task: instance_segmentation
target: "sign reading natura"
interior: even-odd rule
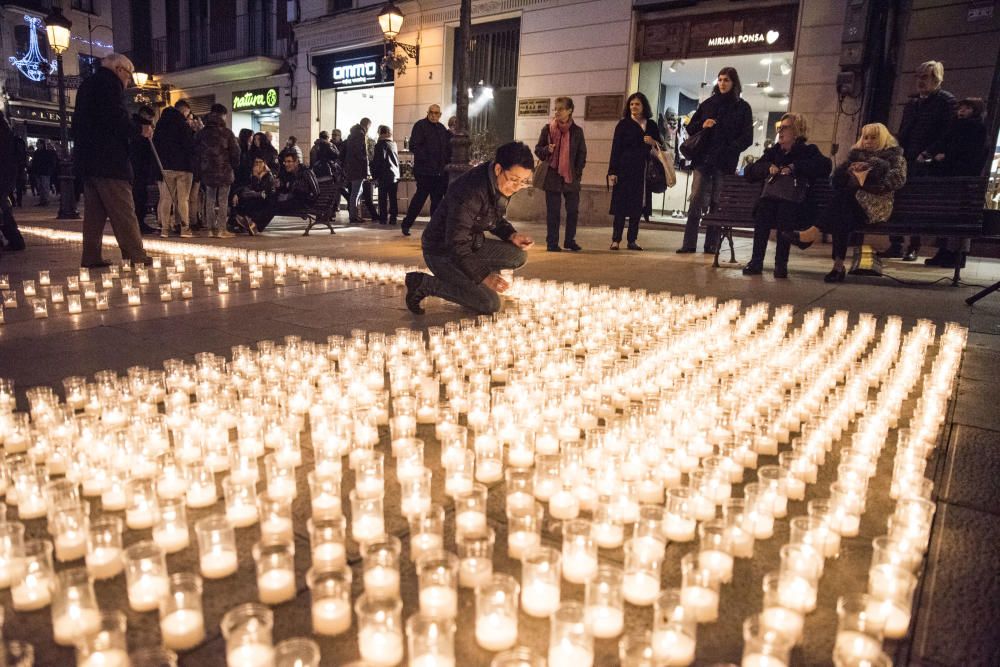
[[[278,92],[276,88],[263,88],[254,90],[234,92],[233,97],[232,107],[233,111],[273,108],[278,106]]]

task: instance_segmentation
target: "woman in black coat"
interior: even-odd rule
[[[702,140],[708,143],[693,161],[692,186],[683,241],[678,253],[692,253],[696,251],[697,239],[701,216],[710,206],[718,201],[718,190],[722,175],[735,173],[740,154],[753,143],[753,120],[751,106],[741,98],[741,84],[737,71],[731,67],[725,67],[720,70],[712,96],[700,104],[687,125],[687,131],[690,137],[706,132]],[[705,253],[714,253],[719,242],[720,228],[713,227],[706,230],[704,249]]]
[[[548,252],[560,252],[559,233],[561,199],[565,199],[566,211],[566,227],[563,247],[574,252],[582,250],[575,238],[578,219],[582,174],[586,163],[587,151],[583,130],[573,122],[574,103],[570,97],[557,97],[554,102],[554,119],[542,128],[535,152],[538,159],[549,163],[543,186],[546,198],[547,248]]]
[[[257,157],[253,160],[250,176],[247,184],[239,189],[232,197],[231,221],[237,229],[241,229],[254,236],[265,229],[274,216],[273,208],[275,187],[275,180],[270,170],[261,158]]]
[[[792,179],[794,186],[810,188],[815,181],[829,176],[832,166],[831,160],[822,154],[815,145],[806,143],[806,119],[799,113],[786,113],[780,118],[777,142],[746,170],[745,177],[752,182],[765,182],[764,191],[754,208],[755,229],[751,261],[743,268],[743,275],[758,275],[762,273],[765,254],[771,229],[786,231],[811,225],[816,216],[816,208],[808,189],[802,202],[790,201],[767,191],[769,186],[776,186],[780,179]],[[774,274],[775,278],[788,278],[787,266],[791,242],[787,237],[779,234],[776,243]]]
[[[3,236],[5,244],[2,250],[17,251],[26,249],[24,239],[19,230],[13,214],[10,197],[17,186],[18,176],[18,169],[22,169],[18,159],[16,138],[6,120],[5,116],[0,111],[0,232]]]
[[[278,160],[278,151],[263,132],[257,132],[252,139],[252,145],[250,149],[250,156],[251,160],[259,158],[263,160],[266,166],[271,170],[272,174],[277,174],[280,168]]]
[[[652,120],[652,112],[647,98],[641,92],[635,92],[628,98],[622,118],[617,124],[614,132],[608,171],[608,182],[613,186],[610,211],[614,218],[611,250],[619,250],[626,217],[628,218],[627,248],[634,250],[642,250],[637,241],[640,220],[645,202],[647,187],[645,177],[646,167],[652,146],[660,143],[661,137],[656,122]]]

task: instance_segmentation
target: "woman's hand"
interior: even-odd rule
[[[780,174],[783,175],[790,175],[792,174],[792,170],[790,166],[785,166],[780,169]]]
[[[651,146],[658,146],[658,142],[650,136],[646,135],[643,140],[647,144]]]
[[[851,172],[855,172],[866,171],[871,168],[867,162],[852,162],[849,168]]]
[[[769,174],[773,176],[774,175],[778,174],[781,170],[776,166],[777,165],[771,164],[769,168]]]
[[[716,120],[714,119],[707,119],[702,123],[702,127],[705,128],[710,128],[716,125]]]

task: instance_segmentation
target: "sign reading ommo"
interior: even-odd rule
[[[232,108],[234,111],[241,110],[247,110],[269,108],[275,108],[278,104],[278,92],[276,88],[265,88],[245,91],[238,91],[233,94]]]
[[[380,45],[348,51],[344,51],[313,56],[312,62],[316,75],[317,89],[333,89],[392,84],[394,71],[390,69],[383,70],[380,66],[384,53],[384,47]]]
[[[378,64],[374,61],[361,62],[334,66],[332,74],[334,85],[349,85],[369,83],[377,82]]]

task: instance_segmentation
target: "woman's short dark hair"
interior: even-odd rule
[[[641,102],[643,109],[643,115],[646,120],[653,118],[650,104],[646,96],[640,92],[635,92],[628,97],[626,101],[622,115],[622,118],[629,118],[631,114],[629,106],[633,99],[637,99]]]
[[[719,71],[718,76],[727,75],[733,83],[732,91],[735,96],[740,96],[742,91],[742,85],[737,70],[732,67],[724,67]],[[717,82],[713,89],[713,93],[720,93]]]
[[[228,115],[228,109],[223,105],[219,103],[213,103],[210,110],[210,113],[221,115]]]
[[[983,99],[978,97],[962,98],[957,104],[956,107],[960,107],[964,106],[970,109],[974,118],[982,119],[985,113],[985,104]]]
[[[502,145],[497,148],[495,158],[496,163],[500,165],[502,169],[507,170],[517,165],[530,170],[534,168],[534,158],[530,148],[520,141],[514,141]]]
[[[567,110],[572,111],[574,110],[574,103],[571,97],[564,96],[560,96],[555,98],[554,103],[556,105],[562,104]]]
[[[384,125],[380,125],[378,128],[378,136],[391,136],[391,130],[388,126]]]

